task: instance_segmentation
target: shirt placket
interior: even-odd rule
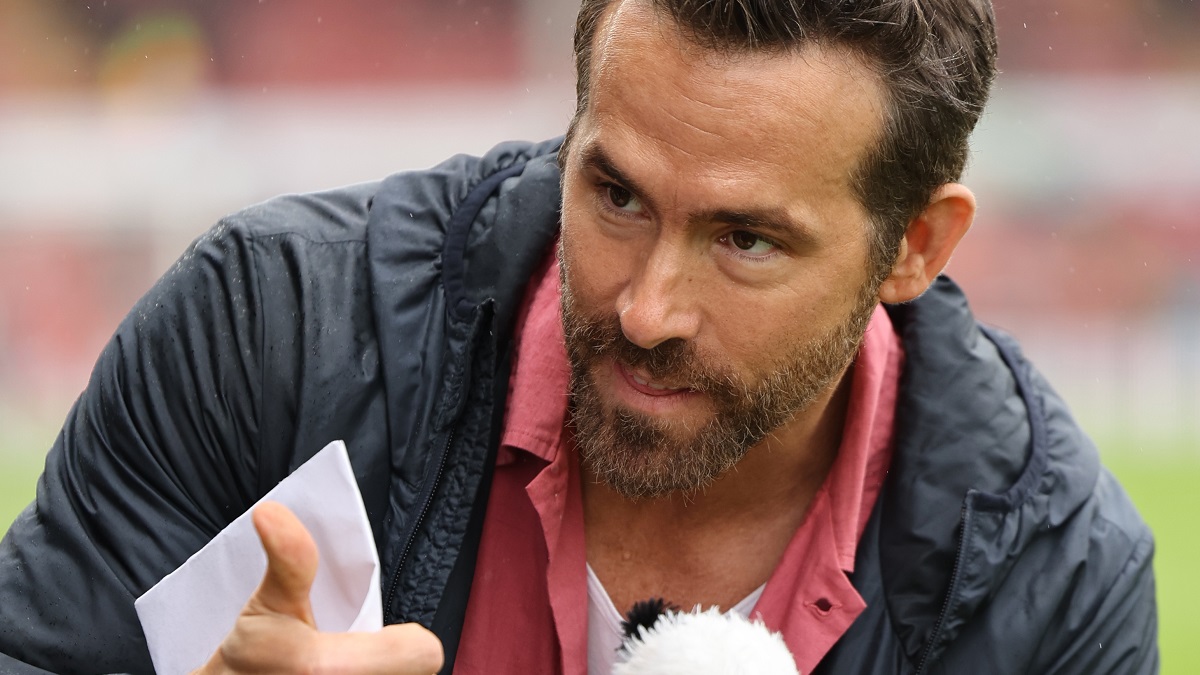
[[[587,633],[586,557],[581,496],[578,488],[578,473],[574,453],[567,448],[560,448],[553,461],[527,485],[527,493],[539,516],[545,538],[548,555],[546,582],[559,645],[560,671],[564,675],[587,675]]]

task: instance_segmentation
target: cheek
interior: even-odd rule
[[[742,299],[738,300],[712,298],[722,305],[723,309],[708,312],[709,323],[718,339],[719,349],[729,361],[740,364],[753,370],[759,370],[770,361],[772,352],[783,348],[789,343],[800,338],[793,329],[796,323],[791,316],[780,312],[775,303],[764,303],[760,297],[757,301]]]
[[[592,312],[602,308],[596,305],[607,302],[614,303],[628,276],[633,254],[609,238],[602,235],[588,210],[565,198],[563,207],[562,248],[562,262],[565,267],[565,278],[577,302]]]
[[[801,292],[791,288],[777,288],[765,292],[761,290],[751,293],[712,294],[708,321],[718,339],[718,348],[730,362],[739,364],[748,371],[761,372],[772,370],[780,359],[794,352],[797,347],[821,338],[839,318],[835,306],[840,305],[839,301],[820,291]]]
[[[605,316],[615,312],[617,298],[621,289],[620,275],[614,262],[605,262],[612,259],[603,252],[578,240],[566,243],[567,235],[564,231],[564,258],[566,262],[566,273],[564,277],[577,309],[586,315],[595,318]]]

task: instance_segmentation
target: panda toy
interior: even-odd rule
[[[746,619],[735,613],[723,614],[715,607],[705,611],[682,612],[659,598],[634,604],[622,625],[626,637],[612,675],[799,675],[793,658],[780,635],[772,632],[760,621]]]

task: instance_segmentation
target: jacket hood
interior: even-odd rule
[[[910,659],[922,663],[936,657],[971,617],[987,602],[1035,534],[1062,524],[1090,496],[1100,471],[1096,449],[1072,420],[1063,402],[1024,358],[1012,337],[977,323],[959,286],[942,276],[915,302],[887,307],[904,345],[906,359],[897,406],[894,460],[882,496],[881,558],[888,561],[882,572],[890,617]]]

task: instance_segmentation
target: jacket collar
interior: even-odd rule
[[[940,277],[925,295],[911,303],[887,307],[905,346],[906,361],[896,415],[897,422],[892,470],[881,497],[880,555],[884,589],[895,628],[909,656],[918,662],[954,637],[954,632],[988,599],[991,588],[1007,573],[1026,541],[1040,529],[1060,523],[1088,497],[1098,476],[1099,462],[1094,449],[1066,412],[1063,404],[1029,365],[1010,336],[977,323],[960,288],[948,278]],[[994,537],[962,537],[962,523],[977,512],[1010,524]],[[954,580],[959,558],[969,554],[974,562],[970,580]]]

